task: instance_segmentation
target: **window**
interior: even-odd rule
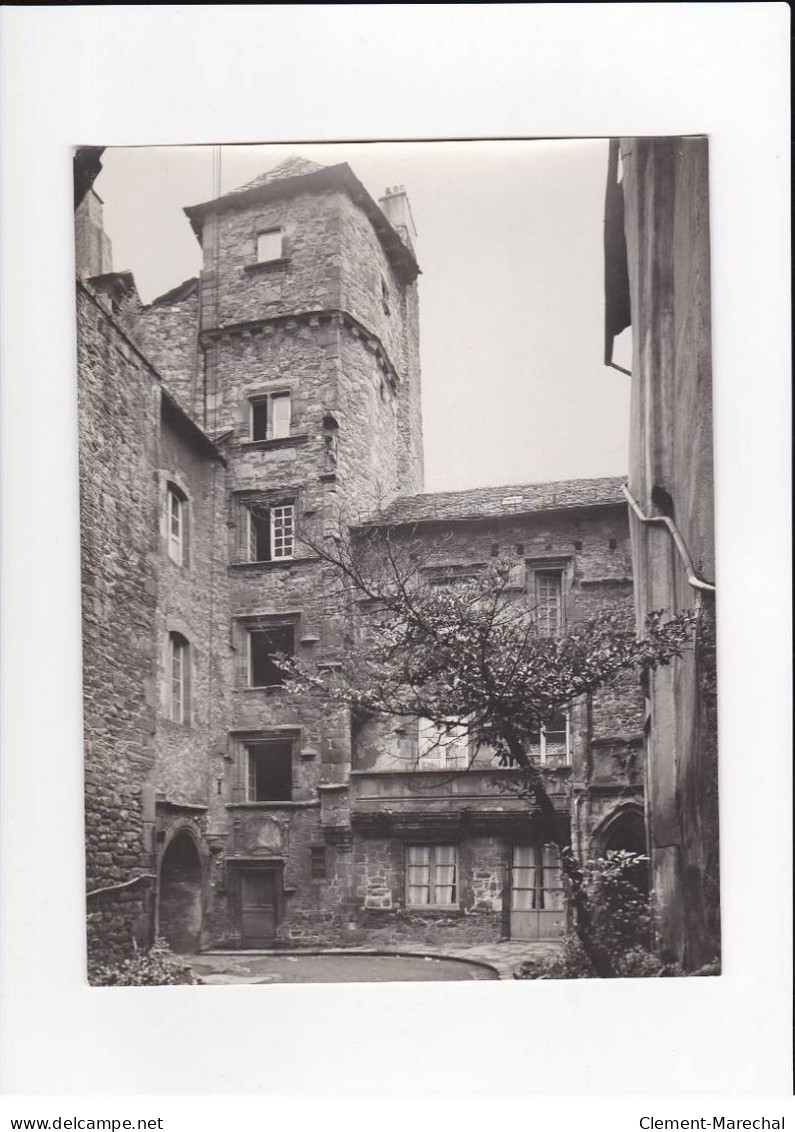
[[[511,885],[511,905],[513,911],[561,911],[564,907],[564,887],[557,849],[552,845],[542,846],[514,846]]]
[[[418,770],[465,769],[469,766],[469,745],[466,726],[458,726],[449,730],[421,717],[418,721]]]
[[[570,736],[570,725],[568,713],[559,712],[537,733],[531,736],[528,753],[534,760],[542,765],[555,766],[568,766],[571,761]]]
[[[310,871],[311,879],[316,880],[326,880],[327,874],[326,847],[323,845],[310,847]]]
[[[250,400],[250,437],[252,441],[282,439],[290,436],[291,424],[291,392],[280,392],[256,397]]]
[[[562,590],[562,570],[536,570],[535,575],[535,617],[538,633],[542,636],[557,636],[561,631],[563,619]]]
[[[263,740],[246,745],[246,798],[248,802],[271,801],[292,801],[292,742],[288,740]]]
[[[257,233],[257,262],[262,263],[269,262],[283,258],[283,234],[281,229],[273,229]]]
[[[173,722],[184,723],[188,721],[189,668],[188,664],[189,648],[187,640],[179,633],[171,632],[168,639],[167,676],[167,698],[168,716]]]
[[[285,674],[274,659],[275,654],[293,655],[294,651],[294,626],[290,624],[261,628],[248,629],[249,662],[248,681],[249,687],[259,687],[278,686],[284,683]]]
[[[245,560],[252,562],[263,562],[289,559],[294,556],[295,527],[294,506],[291,502],[268,506],[256,503],[247,504],[247,536]]]
[[[166,504],[166,534],[168,555],[177,565],[182,565],[186,561],[187,539],[187,499],[183,492],[173,484],[169,483],[167,487]]]
[[[406,891],[407,907],[452,907],[458,905],[457,864],[457,850],[455,846],[426,845],[411,845],[406,847],[407,886]]]

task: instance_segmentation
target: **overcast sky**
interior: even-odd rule
[[[376,201],[388,185],[405,184],[418,232],[416,251],[423,274],[419,278],[426,488],[430,491],[620,474],[626,471],[630,378],[603,365],[603,211],[608,143],[600,140],[263,146],[223,146],[220,191],[238,187],[296,152],[326,165],[346,160]],[[214,197],[212,147],[107,148],[95,187],[105,204],[105,227],[113,245],[114,269],[132,270],[145,303],[199,271],[199,246],[181,208]]]

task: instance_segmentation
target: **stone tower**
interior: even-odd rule
[[[195,309],[198,325],[198,366],[187,365],[191,341],[185,337],[185,364],[174,366],[174,335],[170,337],[170,388],[222,447],[227,462],[230,631],[230,725],[227,749],[214,755],[211,779],[223,779],[222,794],[213,800],[210,834],[224,844],[225,880],[218,881],[210,934],[234,944],[259,945],[281,939],[311,939],[319,929],[339,934],[348,918],[352,891],[347,795],[352,754],[347,711],[332,714],[286,693],[270,656],[281,651],[332,663],[344,633],[337,611],[328,608],[322,563],[300,542],[329,532],[339,521],[423,488],[416,264],[408,203],[402,190],[392,189],[379,208],[346,164],[328,167],[291,158],[243,188],[185,210],[204,251],[199,287],[184,287],[141,313],[142,332],[173,317],[170,301]]]

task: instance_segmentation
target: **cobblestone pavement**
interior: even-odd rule
[[[208,952],[188,958],[195,973],[208,985],[230,985],[297,982],[311,982],[465,980],[494,978],[511,979],[521,962],[553,954],[560,946],[552,942],[534,943],[513,941],[457,948],[403,945],[391,951],[362,948],[328,949],[321,952],[276,950]],[[451,961],[457,959],[484,966],[477,967]],[[420,966],[419,959],[431,960]]]

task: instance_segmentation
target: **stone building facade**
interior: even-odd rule
[[[185,211],[204,252],[201,274],[144,306],[129,275],[102,270],[78,286],[85,635],[87,854],[91,935],[107,953],[160,933],[178,950],[301,944],[426,942],[555,937],[565,926],[560,876],[555,859],[535,837],[525,803],[498,788],[510,775],[482,752],[469,770],[424,751],[420,724],[358,725],[350,715],[285,691],[273,654],[283,652],[332,665],[348,630],[344,612],[329,603],[329,566],[300,546],[329,534],[341,511],[412,529],[439,551],[438,564],[468,570],[498,554],[513,560],[517,586],[539,594],[560,624],[633,599],[627,511],[618,480],[578,481],[425,496],[423,488],[417,276],[410,208],[400,186],[375,203],[347,165],[324,167],[294,158],[243,188]],[[643,848],[643,700],[629,680],[577,706],[537,743],[561,813],[583,858],[609,847]],[[105,246],[88,232],[85,247]],[[411,772],[401,757],[416,754]]]
[[[611,144],[606,216],[608,361],[614,335],[631,324],[633,341],[629,492],[636,611],[639,631],[651,609],[696,610],[699,615],[695,646],[649,679],[647,725],[649,851],[662,947],[690,971],[720,958],[715,575],[708,151],[707,137],[617,138]]]

